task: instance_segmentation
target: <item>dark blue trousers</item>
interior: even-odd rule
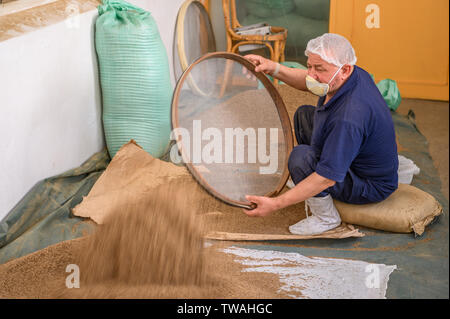
[[[295,146],[289,157],[288,167],[292,180],[296,184],[306,178],[314,172],[319,159],[310,145],[313,128],[313,124],[315,107],[310,105],[305,105],[298,108],[294,116],[294,128],[296,139],[299,145]],[[316,197],[323,197],[329,194],[334,198],[344,202],[356,204],[363,204],[375,202],[383,200],[385,198],[381,193],[378,199],[376,195],[376,190],[370,180],[364,179],[353,173],[350,169],[347,173],[344,181],[335,183],[335,185],[327,189],[316,195]]]

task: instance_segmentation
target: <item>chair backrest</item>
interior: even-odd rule
[[[241,26],[238,21],[237,18],[236,11],[236,7],[235,0],[222,0],[223,11],[225,23],[225,26],[227,30],[237,28]]]

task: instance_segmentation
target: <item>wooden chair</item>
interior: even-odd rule
[[[284,52],[286,43],[287,33],[287,29],[281,27],[271,26],[271,35],[240,35],[235,32],[235,29],[241,27],[236,15],[236,9],[235,0],[222,0],[223,11],[225,23],[227,42],[227,51],[229,52],[236,53],[241,45],[256,44],[266,45],[270,52],[270,60],[277,62],[283,62],[285,58]]]

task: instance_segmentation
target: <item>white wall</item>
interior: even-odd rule
[[[98,10],[92,10],[79,16],[79,27],[69,27],[66,21],[56,24],[4,41],[0,43],[0,221],[36,182],[78,166],[105,145],[101,117],[101,103],[93,36],[94,25]],[[172,67],[172,48],[173,34],[177,11],[183,0],[130,0],[130,2],[151,12],[158,25],[162,40],[167,50],[170,67]],[[172,84],[175,85],[172,72],[171,73]]]
[[[0,177],[0,219],[23,197],[23,195],[39,180],[78,166],[92,154],[100,150],[104,144],[101,123],[101,111],[97,75],[97,67],[93,49],[93,23],[96,13],[92,10],[80,16],[79,28],[68,28],[64,22],[49,26],[0,43]]]

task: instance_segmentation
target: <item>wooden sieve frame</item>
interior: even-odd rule
[[[211,32],[214,39],[214,51],[215,51],[216,46],[214,33],[209,14],[204,5],[200,1],[196,0],[186,0],[182,5],[179,10],[176,21],[176,32],[174,32],[174,41],[173,46],[176,46],[181,70],[183,72],[188,68],[189,62],[186,55],[184,43],[184,22],[188,8],[192,5],[197,6],[198,8],[207,18],[206,22]],[[207,94],[201,91],[201,90],[190,76],[188,82],[191,88],[198,93],[202,95],[207,96]],[[176,79],[175,68],[176,61],[175,58],[175,54],[173,54],[173,61],[174,75]]]
[[[278,194],[284,187],[289,177],[288,165],[288,159],[293,147],[293,141],[292,128],[289,116],[284,103],[279,93],[271,81],[263,73],[254,71],[255,67],[252,63],[243,57],[237,54],[225,52],[213,52],[205,55],[198,59],[185,70],[177,83],[172,97],[171,112],[172,130],[180,128],[178,120],[178,109],[179,95],[185,81],[189,81],[190,71],[198,64],[205,60],[217,58],[222,58],[234,61],[244,66],[262,83],[269,93],[276,107],[280,119],[286,145],[286,153],[283,174],[278,184],[274,190],[264,195],[270,197]],[[181,142],[181,136],[176,135],[175,138],[178,149],[187,168],[191,174],[204,189],[216,198],[230,205],[247,209],[254,209],[257,205],[247,202],[234,200],[218,192],[206,181],[189,160],[183,150],[183,145]]]

